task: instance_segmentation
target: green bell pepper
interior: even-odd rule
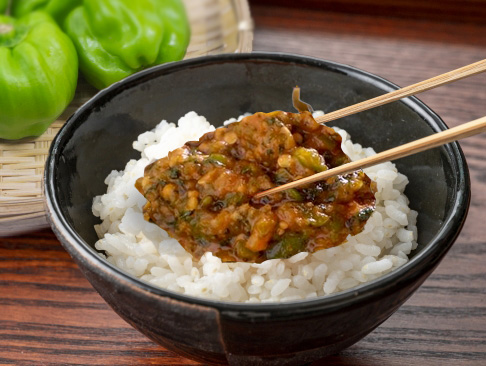
[[[50,14],[61,27],[67,15],[76,7],[82,4],[82,0],[12,0],[11,13],[14,17],[21,17],[38,10],[44,11]]]
[[[17,139],[28,136],[37,136],[43,133],[47,128],[64,110],[71,101],[74,95],[77,81],[78,67],[76,51],[69,37],[65,35],[55,22],[47,13],[39,12],[33,12],[19,19],[0,15],[0,138],[7,139]]]
[[[166,62],[179,60],[184,57],[190,37],[190,29],[184,6],[180,0],[85,0],[82,5],[73,10],[68,16],[64,24],[64,29],[74,42],[79,57],[80,69],[85,77],[93,86],[102,89],[123,78],[145,68]]]
[[[0,0],[0,15],[5,13],[6,10],[8,6],[9,2],[9,0]]]

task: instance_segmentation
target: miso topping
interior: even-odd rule
[[[318,124],[309,112],[291,113],[278,111],[270,113],[258,113],[204,135],[197,141],[189,142],[148,166],[143,177],[137,181],[136,187],[145,196],[144,217],[164,229],[197,259],[207,251],[227,262],[239,261],[256,262],[277,258],[286,259],[302,251],[312,252],[342,244],[348,235],[354,235],[360,232],[375,209],[375,186],[366,174],[360,171],[256,199],[254,194],[346,163],[350,161],[341,149],[341,137],[331,128]]]

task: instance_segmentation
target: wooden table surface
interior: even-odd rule
[[[0,364],[34,364],[119,365],[160,364],[186,365],[198,363],[178,356],[151,342],[120,319],[91,287],[49,229],[22,236],[0,239]],[[415,294],[392,317],[360,342],[337,355],[315,364],[368,366],[378,365],[486,365],[486,148],[486,134],[461,141],[470,168],[472,183],[472,202],[466,224],[456,243],[438,268]],[[380,75],[402,86],[408,85],[481,59],[486,58],[486,26],[472,23],[443,23],[435,21],[325,13],[254,6],[252,12],[256,24],[254,50],[281,51],[310,55],[352,65]],[[486,115],[486,75],[479,75],[423,94],[419,97],[441,116],[450,127]]]

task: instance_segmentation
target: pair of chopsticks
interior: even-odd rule
[[[373,156],[336,167],[271,189],[256,194],[253,198],[260,198],[264,196],[318,181],[326,179],[332,176],[350,173],[358,169],[362,169],[385,162],[391,161],[417,153],[486,131],[486,116],[461,125],[409,143],[384,151]],[[324,123],[376,107],[410,96],[480,73],[486,71],[486,59],[420,82],[374,98],[324,115],[315,119],[319,123]]]

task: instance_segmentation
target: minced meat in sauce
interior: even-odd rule
[[[332,177],[320,182],[263,197],[257,200],[253,198],[256,193],[344,164],[350,161],[341,149],[341,137],[331,128],[317,123],[309,112],[291,113],[278,111],[270,113],[256,113],[228,126],[206,134],[196,142],[189,142],[146,167],[144,177],[137,180],[136,187],[148,200],[144,208],[144,219],[154,222],[179,241],[186,250],[198,259],[206,252],[211,252],[226,262],[242,261],[257,262],[275,258],[288,258],[302,251],[311,252],[340,245],[349,234],[354,235],[362,231],[375,206],[375,184],[361,170],[350,174]]]

